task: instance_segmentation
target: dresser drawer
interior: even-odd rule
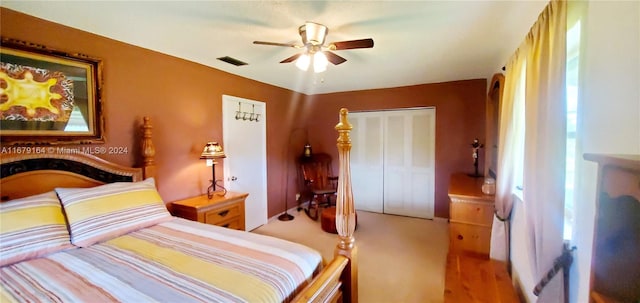
[[[208,211],[205,214],[204,222],[208,224],[212,224],[217,225],[219,223],[230,219],[239,216],[241,212],[241,208],[239,204],[234,204],[226,207]]]
[[[450,205],[450,222],[463,223],[482,225],[488,227],[492,225],[494,210],[494,205],[487,203],[475,203],[453,202]]]
[[[235,218],[225,221],[218,222],[218,223],[212,225],[214,225],[232,229],[241,230],[244,228],[242,225],[240,217],[235,217]]]
[[[467,251],[485,255],[489,255],[491,232],[491,227],[487,227],[461,223],[450,223],[450,251],[457,252]]]

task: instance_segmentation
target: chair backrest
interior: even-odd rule
[[[332,159],[330,155],[325,153],[315,153],[308,157],[303,156],[299,158],[299,171],[300,175],[299,177],[301,184],[300,183],[301,188],[314,189],[316,190],[321,189],[335,188],[336,186],[331,177],[334,177],[332,170]]]

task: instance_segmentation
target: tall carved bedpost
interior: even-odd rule
[[[152,126],[151,121],[149,117],[144,117],[142,127],[143,131],[143,135],[141,147],[143,160],[143,173],[145,178],[155,177],[156,173],[155,160],[154,161],[155,152],[155,148],[152,139]],[[157,179],[156,181],[156,187],[157,185]]]
[[[350,287],[345,288],[347,291],[343,294],[345,302],[358,303],[358,280],[357,257],[357,249],[353,235],[356,227],[356,217],[351,183],[350,160],[351,141],[350,136],[350,132],[353,128],[347,119],[348,110],[345,108],[340,109],[340,119],[335,128],[339,134],[337,142],[339,157],[339,175],[336,206],[336,226],[339,236],[339,242],[335,250],[335,255],[343,255],[351,260],[343,273],[343,283],[349,283]]]

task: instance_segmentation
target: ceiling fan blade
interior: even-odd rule
[[[335,65],[338,65],[347,61],[346,59],[334,53],[327,51],[322,52],[326,55],[328,61]]]
[[[294,61],[303,54],[299,53],[297,54],[296,54],[292,56],[281,61],[280,63],[289,63]]]
[[[374,41],[370,38],[366,38],[368,39],[363,39],[346,41],[334,42],[329,45],[330,50],[342,50],[351,49],[368,48],[372,48],[374,45]]]
[[[300,48],[300,46],[294,44],[282,43],[270,42],[258,41],[254,41],[253,44],[266,45],[275,46],[292,47],[296,48]]]

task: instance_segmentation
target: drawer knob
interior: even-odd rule
[[[229,212],[229,210],[225,210],[218,213],[218,215],[222,217],[226,216]]]
[[[457,237],[458,240],[463,240],[464,237],[463,236],[459,234]]]

